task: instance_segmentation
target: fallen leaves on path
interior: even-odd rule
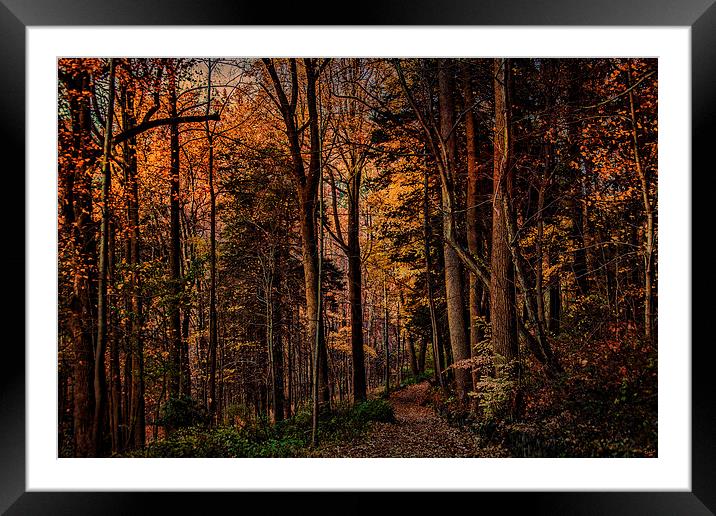
[[[328,443],[319,447],[316,451],[317,455],[323,457],[370,457],[379,458],[398,457],[402,458],[417,457],[443,458],[468,457],[492,457],[500,455],[498,450],[484,448],[476,435],[466,430],[449,426],[427,403],[430,385],[426,382],[422,382],[392,393],[389,400],[394,410],[397,423],[374,423],[370,432],[364,436],[352,442]]]

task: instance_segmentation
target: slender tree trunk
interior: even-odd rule
[[[125,440],[121,432],[125,426],[122,416],[122,392],[120,366],[120,340],[112,329],[117,327],[116,322],[110,313],[108,318],[110,331],[108,337],[110,361],[110,423],[111,449],[114,454],[122,451]],[[109,229],[108,276],[109,287],[115,285],[115,224],[110,221]],[[108,294],[108,306],[112,306],[114,302],[113,297]]]
[[[130,214],[131,198],[131,188],[129,175],[130,162],[129,139],[122,144],[124,180],[124,199],[126,210],[126,224],[124,230],[124,235],[123,259],[128,268],[124,275],[124,280],[130,287],[124,291],[123,303],[127,316],[122,325],[124,329],[125,336],[123,349],[124,353],[124,390],[121,394],[122,399],[121,408],[121,420],[125,423],[120,436],[122,448],[131,447],[131,389],[132,367],[132,312],[131,297],[133,289],[131,274],[131,265],[133,261],[131,254],[131,218]],[[130,92],[125,84],[121,90],[121,118],[123,131],[129,126]]]
[[[383,310],[384,314],[383,333],[383,344],[385,352],[385,395],[388,396],[390,392],[390,364],[389,341],[389,318],[388,305],[387,282],[385,276],[383,279]]]
[[[304,59],[307,80],[306,89],[306,98],[309,117],[310,147],[309,174],[311,179],[307,183],[304,199],[313,198],[312,208],[310,214],[311,218],[310,225],[313,235],[306,241],[313,242],[310,255],[314,257],[315,273],[312,282],[313,286],[312,299],[316,300],[314,318],[316,325],[312,335],[315,335],[318,353],[319,398],[322,404],[330,409],[330,394],[328,368],[328,356],[325,340],[321,285],[321,272],[324,245],[323,238],[322,223],[320,224],[321,230],[320,250],[315,234],[316,220],[315,200],[320,193],[320,206],[319,221],[323,220],[323,177],[321,127],[318,112],[317,89],[318,78],[315,63],[312,59]]]
[[[315,203],[307,199],[302,204],[302,234],[304,242],[313,242],[313,244],[304,245],[303,258],[306,298],[307,333],[310,339],[311,346],[314,350],[312,373],[313,423],[314,429],[312,441],[315,446],[317,442],[316,430],[318,418],[318,414],[321,410],[321,406],[329,402],[329,392],[327,378],[327,354],[324,346],[320,287],[321,268],[320,263],[320,252],[315,244]]]
[[[180,182],[179,137],[178,124],[174,123],[170,127],[170,251],[169,262],[171,287],[169,308],[170,326],[169,377],[169,396],[175,398],[179,396],[181,387],[181,349],[182,345],[180,300],[181,292],[181,275],[180,271],[181,263],[180,214]],[[170,76],[170,106],[172,119],[177,116],[177,84],[176,69],[172,69]]]
[[[588,266],[587,253],[586,249],[588,240],[584,232],[584,228],[586,223],[586,208],[581,194],[575,199],[572,211],[572,237],[574,241],[575,251],[574,249],[572,267],[579,292],[583,297],[590,293],[590,274]]]
[[[209,322],[209,395],[208,411],[211,424],[216,424],[215,418],[216,414],[216,379],[217,347],[218,334],[217,323],[216,296],[216,198],[214,185],[213,136],[207,119],[205,126],[208,144],[208,169],[210,204],[210,285]],[[208,59],[208,68],[207,105],[206,111],[207,117],[210,113],[212,94],[212,66],[211,59]]]
[[[269,382],[271,386],[270,394],[274,405],[274,422],[281,419],[276,413],[276,399],[277,395],[276,390],[276,374],[274,344],[274,338],[273,289],[273,256],[270,256],[264,266],[264,293],[266,334],[267,356],[269,363],[268,372],[269,370]]]
[[[351,335],[353,395],[355,403],[365,401],[367,396],[363,333],[362,275],[362,268],[359,232],[360,224],[359,215],[361,179],[361,169],[355,169],[349,181],[349,190],[348,237],[347,245],[348,249],[349,300],[351,312]]]
[[[402,382],[402,362],[403,358],[402,345],[403,340],[401,334],[402,330],[401,325],[401,310],[403,294],[401,290],[398,300],[396,324],[397,322],[396,331],[397,355],[396,359],[397,367],[397,379],[396,383],[399,388]]]
[[[427,339],[423,338],[420,343],[418,354],[418,369],[419,373],[425,373],[425,361],[427,345]]]
[[[130,232],[129,236],[130,244],[130,254],[131,309],[131,365],[132,373],[130,423],[131,440],[136,448],[143,448],[145,444],[145,432],[144,369],[144,355],[142,331],[143,321],[143,307],[141,291],[141,280],[140,271],[141,265],[140,242],[138,181],[137,177],[136,140],[132,138],[129,145],[130,155],[128,180],[130,192],[129,212]]]
[[[644,336],[648,341],[653,342],[653,311],[652,307],[653,297],[653,276],[652,269],[654,254],[654,212],[650,196],[648,183],[645,170],[643,169],[639,146],[638,129],[635,106],[634,91],[632,87],[632,61],[629,59],[628,82],[629,92],[628,96],[629,102],[632,140],[635,166],[640,183],[644,213],[646,221],[645,226],[644,267]]]
[[[417,377],[420,373],[418,365],[417,355],[415,347],[414,337],[412,333],[408,332],[406,336],[410,358],[411,370],[413,377]]]
[[[287,344],[287,353],[286,357],[287,369],[287,394],[286,415],[289,419],[294,412],[293,405],[295,402],[294,388],[295,383],[293,378],[294,374],[293,341],[293,311],[290,309],[286,319],[287,323],[286,334]]]
[[[444,383],[443,372],[445,368],[442,351],[439,346],[440,342],[439,338],[435,305],[432,281],[432,269],[430,249],[431,225],[430,227],[429,206],[428,175],[426,166],[424,177],[424,200],[423,198],[424,240],[425,268],[428,301],[431,323],[431,338],[435,380],[439,383],[440,387],[444,389]]]
[[[545,191],[544,177],[538,189],[537,224],[537,235],[535,243],[536,264],[535,265],[535,294],[537,315],[537,319],[542,327],[546,327],[545,317],[544,296],[544,284],[543,271],[544,253],[543,249],[544,227]]]
[[[585,200],[586,192],[585,172],[590,175],[588,165],[583,158],[580,149],[580,140],[579,127],[575,122],[568,125],[567,131],[571,160],[578,164],[576,172],[581,176],[581,182],[573,193],[573,197],[570,201],[572,226],[570,236],[573,241],[572,268],[580,295],[585,296],[590,293],[590,270],[589,256],[587,248],[589,242],[588,233],[588,214]],[[577,104],[580,100],[577,81],[571,81],[569,86],[568,97],[570,103]]]
[[[97,337],[95,351],[94,384],[95,406],[93,425],[95,451],[98,456],[103,453],[102,433],[106,412],[106,399],[105,354],[108,330],[107,281],[108,264],[110,204],[111,180],[111,171],[110,167],[114,108],[114,98],[115,64],[114,59],[110,59],[109,100],[106,116],[102,169],[102,194],[99,259],[98,264],[98,300]]]
[[[142,324],[142,309],[141,288],[139,270],[141,262],[139,240],[140,236],[139,225],[139,203],[137,173],[136,137],[132,136],[123,142],[125,177],[125,201],[127,212],[127,230],[125,248],[126,259],[129,266],[128,280],[129,286],[129,294],[128,309],[129,313],[128,330],[128,340],[125,356],[125,390],[124,417],[127,427],[124,437],[125,446],[143,447],[145,442],[144,392],[143,350],[141,330]],[[137,125],[133,114],[134,92],[128,86],[124,91],[122,109],[123,131]]]
[[[548,328],[551,333],[555,335],[559,334],[560,330],[561,308],[561,287],[559,274],[557,275],[549,289],[549,321]]]
[[[191,370],[189,350],[189,332],[191,324],[191,307],[187,306],[184,311],[182,321],[182,341],[180,358],[181,364],[181,393],[185,396],[191,397]]]
[[[474,99],[469,68],[464,67],[463,89],[465,104],[465,126],[467,165],[468,176],[467,180],[466,209],[466,225],[468,250],[474,256],[478,255],[481,240],[479,218],[479,189],[480,173],[478,165],[477,126],[474,109]],[[470,355],[474,357],[478,353],[479,344],[483,339],[481,305],[482,288],[480,279],[473,270],[469,275],[469,303]],[[473,367],[472,372],[473,385],[479,381],[479,375],[477,369]]]
[[[269,291],[267,294],[267,303],[269,307],[268,318],[268,326],[270,330],[269,343],[270,358],[272,371],[272,397],[274,405],[274,422],[278,422],[284,419],[284,407],[285,403],[284,394],[284,380],[283,355],[280,304],[279,300],[275,299],[272,294],[274,272],[270,272],[272,280],[269,285]]]

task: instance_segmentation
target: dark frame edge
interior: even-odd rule
[[[23,223],[10,223],[5,226],[8,240],[18,244],[12,252],[7,254],[7,270],[26,271],[25,258],[25,151],[25,24],[0,2],[0,31],[3,41],[3,50],[0,54],[0,92],[0,110],[4,122],[0,126],[0,155],[15,158],[14,163],[5,167],[6,192],[10,198],[3,202],[3,218],[8,221],[17,220],[19,214],[23,215]],[[9,353],[0,363],[0,464],[4,464],[0,471],[0,513],[8,508],[25,490],[25,275],[10,274],[13,284],[10,290],[13,300],[6,321],[15,321],[9,325],[13,330],[13,336],[4,341],[4,353]]]
[[[711,339],[694,331],[693,322],[698,321],[704,327],[714,305],[706,297],[716,286],[713,276],[708,274],[704,284],[700,281],[696,290],[692,281],[692,470],[692,492],[707,507],[716,514],[716,404],[713,399],[714,385],[710,348]],[[710,154],[716,134],[714,123],[716,119],[716,2],[712,4],[693,24],[691,33],[692,115],[692,225],[714,219],[708,210],[708,190],[706,181],[713,166]],[[707,253],[693,253],[693,237],[704,233],[692,226],[692,270],[705,270]],[[699,178],[699,189],[694,188],[695,177]],[[704,296],[696,296],[698,290]]]

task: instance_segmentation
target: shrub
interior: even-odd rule
[[[162,407],[160,411],[159,424],[163,426],[169,431],[194,426],[200,426],[208,424],[208,416],[204,407],[190,396],[182,396],[177,398],[170,398]]]
[[[353,419],[360,424],[365,424],[372,421],[394,423],[396,420],[392,407],[385,399],[375,399],[356,404],[353,408]]]
[[[423,382],[424,381],[428,381],[432,380],[433,376],[433,370],[426,370],[426,371],[417,375],[411,375],[401,381],[400,387],[405,387]]]

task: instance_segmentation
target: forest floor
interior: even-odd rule
[[[429,382],[420,382],[392,392],[388,400],[393,408],[396,418],[396,423],[373,422],[369,432],[350,442],[327,443],[316,450],[316,455],[322,457],[382,458],[397,457],[403,458],[414,457],[494,457],[498,451],[491,447],[487,449],[480,441],[478,436],[467,430],[451,426],[437,414],[430,404]]]

